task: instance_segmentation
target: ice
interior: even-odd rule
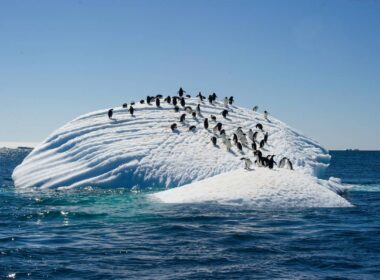
[[[322,175],[329,163],[331,155],[318,143],[271,116],[266,120],[262,114],[245,108],[230,105],[228,117],[223,119],[221,112],[226,108],[221,100],[212,105],[207,102],[201,103],[201,115],[195,119],[187,113],[185,124],[179,123],[179,117],[184,112],[182,108],[179,113],[174,111],[173,106],[161,100],[160,109],[154,105],[134,104],[135,116],[131,116],[128,110],[121,107],[114,108],[113,120],[108,119],[107,113],[109,108],[90,113],[76,118],[54,132],[44,141],[36,147],[14,171],[13,178],[17,190],[40,189],[63,189],[79,187],[93,187],[112,188],[119,187],[144,189],[148,187],[165,188],[172,188],[192,183],[221,174],[227,178],[236,173],[227,173],[232,171],[244,174],[243,178],[252,181],[256,178],[277,180],[275,186],[279,186],[284,192],[291,183],[290,178],[296,177],[303,184],[314,184],[330,194],[330,189],[339,192],[339,183],[335,183],[334,187],[319,182],[317,177]],[[219,136],[215,148],[209,139],[213,136],[212,129],[216,123],[209,119],[211,114],[217,116],[217,121],[222,122],[228,136],[232,138],[232,134],[240,125],[246,134],[250,128],[255,132],[257,123],[263,124],[265,132],[269,133],[268,144],[262,154],[276,154],[275,160],[279,161],[284,155],[293,162],[295,172],[263,170],[258,169],[247,173],[241,170],[245,164],[239,159],[243,156],[254,160],[253,151],[245,147],[243,155],[233,145],[231,153],[227,151]],[[260,185],[264,190],[269,190],[269,182],[252,185],[252,192],[256,192]],[[197,98],[188,98],[185,105],[195,107],[199,102]],[[209,131],[203,128],[204,117],[208,117],[210,124]],[[242,193],[249,188],[250,184],[240,180]],[[183,196],[184,191],[178,189],[178,200],[188,201]],[[169,126],[176,121],[178,125],[178,131],[172,132]],[[237,198],[238,191],[234,193],[226,192],[223,199],[231,195]],[[192,124],[198,128],[193,132],[187,130]],[[259,132],[258,140],[263,139],[263,133]],[[165,201],[173,200],[159,196]],[[218,184],[215,188],[226,188]]]

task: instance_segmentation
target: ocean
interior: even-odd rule
[[[356,207],[348,208],[311,208],[273,209],[215,204],[211,203],[174,205],[155,203],[146,198],[146,192],[132,192],[126,189],[86,189],[61,192],[21,193],[15,191],[11,177],[12,171],[30,151],[23,149],[0,149],[0,279],[380,279],[380,151],[331,151],[332,161],[326,175],[340,178],[350,189],[343,195]]]

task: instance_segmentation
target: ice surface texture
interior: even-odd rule
[[[128,110],[120,107],[114,109],[113,120],[108,119],[107,113],[108,109],[94,112],[76,118],[54,132],[44,141],[34,149],[14,171],[13,177],[16,188],[25,189],[69,188],[90,186],[111,188],[118,187],[130,188],[136,186],[140,188],[153,187],[177,187],[227,172],[243,168],[242,156],[249,157],[254,161],[252,150],[245,148],[243,155],[233,146],[232,151],[228,152],[219,136],[216,147],[209,140],[213,136],[212,129],[216,123],[210,120],[210,114],[215,115],[231,138],[234,131],[241,126],[246,134],[250,127],[254,132],[257,123],[263,124],[265,132],[269,133],[268,144],[262,154],[275,154],[278,162],[284,155],[294,163],[295,172],[319,177],[331,161],[328,152],[316,142],[293,129],[284,123],[271,116],[266,121],[262,114],[249,109],[229,105],[227,118],[222,117],[221,113],[224,108],[223,102],[218,101],[212,105],[207,102],[201,103],[201,115],[194,118],[188,113],[184,125],[179,122],[180,115],[184,113],[183,107],[179,112],[175,112],[172,105],[161,100],[161,107],[157,108],[156,105],[138,104],[134,105],[136,115],[132,117]],[[194,109],[199,102],[197,98],[186,99],[186,106],[190,106]],[[210,130],[203,129],[203,119],[209,117]],[[170,126],[175,121],[178,125],[178,131],[172,132]],[[197,126],[195,131],[188,131],[191,125]],[[264,136],[260,131],[258,138],[259,142]],[[279,172],[272,171],[274,177]]]

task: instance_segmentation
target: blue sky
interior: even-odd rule
[[[221,96],[235,96],[238,105],[249,107],[257,105],[331,149],[357,148],[364,149],[380,149],[380,26],[380,1],[176,1],[8,1],[0,0],[0,142],[19,141],[39,142],[60,126],[79,115],[90,111],[114,106],[152,94],[174,94],[180,85],[193,94],[200,91],[206,94],[214,91]]]

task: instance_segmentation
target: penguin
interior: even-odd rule
[[[264,118],[267,120],[268,120],[268,113],[269,112],[265,111],[263,113]]]
[[[223,110],[221,114],[222,114],[223,118],[227,118],[226,117],[228,114],[228,110]]]
[[[156,94],[156,99],[160,99],[163,98],[163,95],[159,94],[157,96]]]
[[[178,92],[178,95],[181,97],[183,97],[183,95],[185,92],[182,88],[181,86]]]
[[[129,104],[131,105],[135,105],[135,102],[133,101]]]
[[[266,132],[263,139],[266,144],[268,140],[268,135],[269,137],[268,132]]]
[[[192,112],[192,117],[195,118],[196,118],[196,112]]]
[[[251,164],[252,166],[252,161],[248,158],[243,157],[239,160],[243,160],[245,164],[245,168],[246,170],[250,170]]]
[[[177,129],[177,124],[175,123],[174,122],[171,126],[171,130],[174,131]]]
[[[256,130],[253,134],[253,140],[251,141],[256,141],[256,140],[258,133]]]
[[[181,106],[184,107],[185,107],[185,105],[186,103],[184,98],[181,98],[180,103]]]
[[[220,129],[220,134],[224,139],[226,137],[226,133],[224,129],[223,129],[221,131]]]
[[[261,130],[262,132],[263,128],[263,125],[259,123],[256,125],[256,128]]]
[[[130,105],[129,111],[132,116],[134,116],[134,108],[131,106]]]
[[[196,108],[196,111],[199,116],[201,114],[200,105],[199,103]]]
[[[172,97],[168,96],[163,100],[169,104],[171,104],[171,98]]]
[[[212,95],[213,102],[214,101],[215,101],[217,97],[217,94],[216,96],[215,91]]]
[[[208,129],[209,125],[208,120],[208,118],[205,118],[204,121],[204,128],[207,129]]]
[[[216,116],[212,115],[210,115],[210,118],[214,121],[218,120],[217,119]]]
[[[187,98],[191,98],[191,95],[187,94],[186,96]]]
[[[186,115],[184,112],[180,117],[180,122],[184,123],[183,122],[185,121]]]
[[[211,138],[211,142],[212,142],[215,147],[217,143],[217,138],[214,136],[212,137]]]
[[[151,103],[151,98],[152,97],[148,96],[146,98],[146,102],[148,105],[152,105],[151,104],[150,101]]]
[[[240,137],[238,136],[239,138],[239,142],[240,140],[241,144],[247,147],[248,147],[248,142],[245,134],[241,134]]]
[[[231,141],[232,140],[228,138],[227,140],[227,138],[223,138],[223,142],[226,146],[227,151],[230,151],[232,146]]]
[[[286,169],[294,170],[293,167],[292,163],[287,157],[283,157],[280,161],[278,166],[281,168],[288,168]]]
[[[236,144],[238,142],[238,138],[236,134],[234,132],[233,137],[233,142]]]
[[[256,142],[253,142],[251,145],[252,150],[255,151],[257,150],[257,147]]]
[[[177,104],[177,97],[173,97],[173,98],[172,102],[175,107]]]
[[[203,102],[203,101],[205,98],[201,93],[200,91],[196,97],[198,97],[201,102]]]
[[[194,131],[196,128],[197,127],[193,125],[189,127],[189,131]]]
[[[228,97],[225,97],[224,100],[224,106],[227,107],[228,107],[229,103],[229,101]]]
[[[212,95],[209,95],[208,100],[210,104],[213,104],[213,99]]]
[[[113,113],[113,109],[109,109],[108,112],[108,118],[111,119],[112,119]]]
[[[125,102],[122,106],[122,108],[127,108],[128,106],[127,102],[126,104]]]
[[[254,106],[252,110],[255,112],[258,110],[258,106]]]
[[[160,107],[160,99],[158,98],[156,98],[156,107]]]
[[[229,99],[229,103],[231,106],[234,102],[234,97],[232,96],[231,95]]]
[[[277,164],[274,160],[274,156],[276,155],[272,155],[267,157],[268,159],[268,167],[269,169],[273,169],[274,165],[278,165]]]
[[[249,129],[248,133],[248,137],[250,140],[254,142],[255,140],[253,136],[254,136],[254,134],[252,130],[253,129]]]
[[[145,100],[141,99],[140,102],[140,104],[144,104],[145,102]]]
[[[193,111],[191,107],[190,106],[186,106],[184,109],[187,113],[191,114]]]
[[[219,122],[219,124],[218,122],[214,128],[214,130],[218,130],[216,131],[220,132],[222,128],[222,123]]]
[[[177,106],[174,107],[175,112],[179,112],[180,108]]]
[[[264,147],[265,143],[264,139],[262,141],[261,139],[259,146],[260,146],[260,150],[261,149]]]
[[[237,142],[237,146],[238,150],[242,152],[243,151],[242,144],[239,142]]]

